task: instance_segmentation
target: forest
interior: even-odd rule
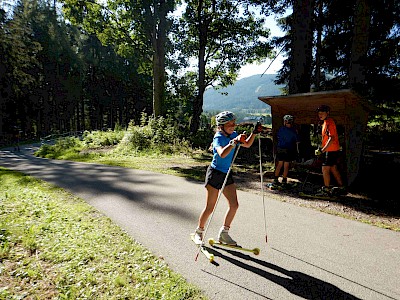
[[[240,68],[246,64],[273,58],[278,54],[287,57],[275,83],[284,85],[286,94],[352,88],[363,96],[376,108],[370,121],[370,126],[378,135],[398,133],[400,105],[400,2],[395,0],[301,0],[297,1],[221,0],[154,1],[118,0],[65,0],[61,1],[31,0],[2,0],[0,11],[0,145],[9,143],[17,134],[22,139],[36,139],[54,133],[62,133],[74,131],[112,129],[116,126],[127,127],[130,122],[138,124],[143,115],[168,118],[186,134],[193,137],[209,123],[203,112],[203,96],[207,87],[226,87],[235,82]],[[271,14],[278,16],[278,24],[286,34],[282,37],[272,37],[264,19]]]

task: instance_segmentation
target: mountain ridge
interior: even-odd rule
[[[281,94],[281,89],[285,86],[275,84],[277,74],[266,74],[262,75],[260,74],[251,76],[238,80],[232,85],[225,88],[215,89],[213,88],[207,89],[204,95],[203,110],[207,112],[211,112],[227,110],[233,111],[252,110],[266,110],[270,112],[270,107],[258,99],[259,96],[275,96]]]

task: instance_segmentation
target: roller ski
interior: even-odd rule
[[[217,241],[211,238],[208,241],[209,243],[212,247],[217,246],[229,248],[233,249],[247,252],[251,252],[257,255],[260,253],[260,249],[256,248],[252,249],[246,248],[244,248],[238,245],[237,244],[230,236],[228,232],[229,229],[225,227],[221,227],[220,231],[219,232],[218,239]]]
[[[260,249],[258,248],[249,249],[251,248],[245,248],[236,244],[237,245],[233,245],[222,243],[213,239],[214,238],[210,238],[208,241],[208,242],[212,247],[216,246],[229,248],[231,249],[238,250],[246,252],[250,252],[256,255],[259,255],[260,251]]]
[[[280,191],[289,190],[297,186],[297,183],[284,183],[274,182],[272,183],[267,183],[267,185],[266,185],[269,190],[276,191]]]
[[[278,191],[283,190],[283,186],[282,188],[281,184],[273,183],[267,183],[266,186],[268,189],[273,191],[278,190]]]
[[[192,241],[199,247],[200,247],[200,252],[204,254],[205,256],[211,263],[214,262],[214,254],[210,253],[201,243],[201,241],[199,244],[199,240],[195,238],[195,233],[191,233],[190,236]],[[197,257],[196,255],[196,259],[197,261]]]
[[[323,200],[338,200],[346,196],[347,194],[346,190],[342,187],[336,187],[330,188],[326,187],[322,187],[318,192],[314,193],[308,193],[300,192],[299,195],[301,197],[318,199]]]

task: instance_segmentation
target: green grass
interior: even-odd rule
[[[164,261],[154,256],[140,244],[136,242],[110,220],[80,199],[58,188],[20,173],[0,168],[0,299],[167,299],[205,299],[200,290],[187,282],[179,275],[170,270]]]
[[[133,151],[128,153],[124,152],[121,153],[112,148],[107,151],[84,151],[80,148],[68,148],[60,150],[55,147],[47,149],[45,153],[38,151],[35,155],[47,158],[69,160],[73,161],[97,163],[128,168],[144,170],[184,177],[200,181],[204,181],[205,172],[212,158],[211,154],[201,150],[193,150],[190,155],[181,153],[171,154],[164,154],[150,150],[146,151]]]

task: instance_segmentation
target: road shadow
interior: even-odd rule
[[[29,149],[24,151],[22,148],[20,152],[16,152],[5,150],[0,150],[0,165],[8,169],[18,171],[45,181],[79,195],[87,195],[91,201],[96,201],[98,196],[107,196],[110,202],[116,199],[126,199],[144,209],[178,216],[183,219],[192,220],[196,217],[195,213],[181,208],[177,205],[172,205],[165,200],[165,195],[163,190],[170,187],[163,181],[161,177],[149,172],[133,170],[126,168],[90,163],[80,163],[71,161],[40,158],[33,156],[33,151]],[[155,184],[160,188],[160,190],[140,188],[147,185],[151,186]],[[168,193],[175,193],[179,196],[179,191],[171,191]],[[174,199],[173,194],[170,199]]]
[[[238,251],[231,250],[216,246],[212,248],[208,248],[209,252],[214,254],[214,256],[225,260],[241,268],[256,274],[265,279],[281,286],[287,290],[292,294],[305,299],[323,300],[328,299],[341,299],[358,300],[362,299],[344,291],[332,284],[301,272],[286,269],[265,261],[256,258],[250,255],[245,254]],[[253,266],[242,261],[246,260],[271,270],[266,270],[259,267]],[[208,272],[206,272],[232,284],[238,285],[232,281],[213,274]],[[220,250],[230,254],[231,256],[226,255],[220,252]],[[261,295],[254,291],[250,291],[256,294],[268,298],[264,295]],[[234,257],[236,257],[242,260],[239,260]],[[243,287],[247,290],[249,288]]]

